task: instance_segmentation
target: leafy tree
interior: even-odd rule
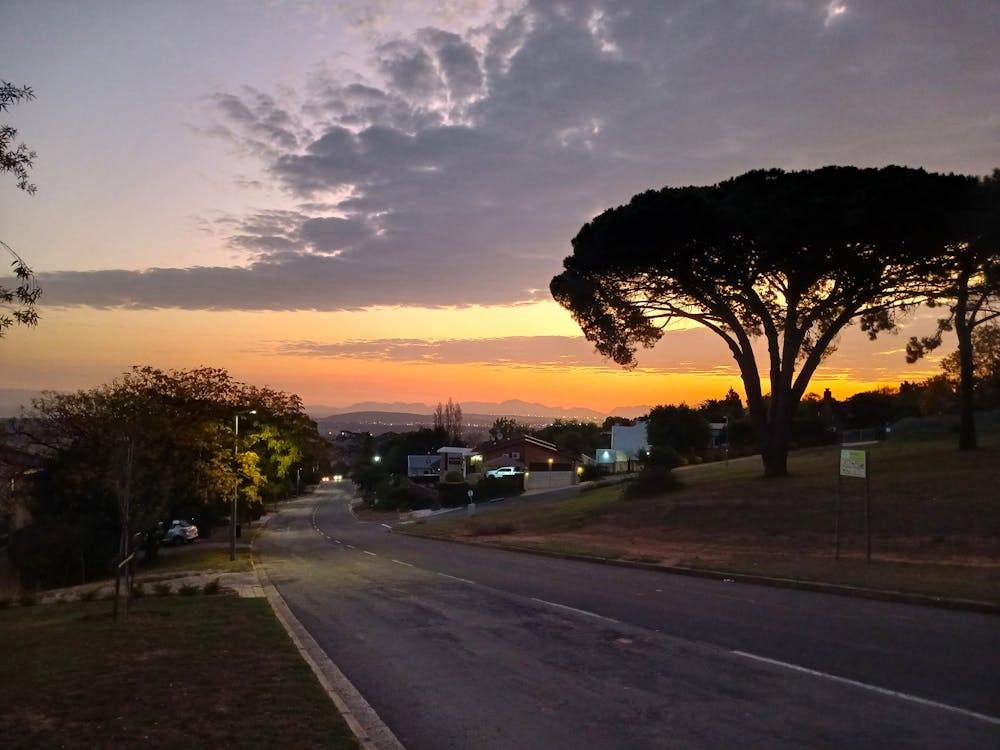
[[[31,270],[17,253],[5,243],[0,241],[4,249],[13,259],[11,265],[15,280],[14,287],[0,285],[0,338],[13,323],[29,326],[37,325],[38,317],[35,305],[41,292]],[[14,148],[13,143],[17,136],[17,129],[3,123],[0,127],[0,172],[12,172],[16,178],[18,188],[30,194],[35,194],[36,186],[30,183],[28,171],[31,167],[36,154],[22,143]],[[5,81],[0,81],[0,111],[6,111],[10,105],[33,99],[35,95],[30,87],[19,87]]]
[[[949,314],[938,320],[937,330],[929,337],[911,337],[907,346],[906,359],[910,364],[941,345],[943,332],[954,330],[958,345],[955,355],[960,413],[959,446],[962,450],[976,449],[977,443],[974,414],[976,386],[974,333],[978,328],[1000,317],[1000,169],[995,169],[991,176],[981,181],[976,199],[968,212],[974,231],[960,241],[949,245],[943,254],[941,264],[932,277],[934,282],[929,294],[928,304],[933,307],[945,305]]]
[[[492,441],[498,442],[529,434],[531,430],[530,426],[518,422],[512,417],[499,417],[494,420],[493,426],[489,429],[489,434]]]
[[[37,448],[47,455],[29,504],[36,532],[83,529],[88,533],[76,539],[82,550],[74,556],[91,562],[85,569],[92,573],[112,558],[105,545],[108,537],[119,539],[118,552],[122,556],[136,533],[146,531],[168,516],[194,516],[207,535],[214,519],[226,512],[236,489],[248,507],[280,494],[275,488],[286,487],[291,466],[319,460],[322,443],[315,426],[302,411],[299,397],[237,383],[223,369],[203,368],[186,371],[167,371],[136,366],[112,383],[91,390],[68,394],[46,393],[33,401],[34,413],[28,425]],[[252,430],[240,433],[239,463],[234,463],[234,413],[245,408],[257,410]]]
[[[670,447],[679,454],[700,452],[708,446],[711,438],[709,423],[701,413],[683,404],[679,406],[657,406],[650,411],[647,422],[647,440],[652,447]]]
[[[669,324],[685,319],[706,327],[724,340],[740,370],[757,447],[762,457],[765,477],[786,475],[792,420],[817,366],[833,351],[840,331],[857,321],[870,337],[896,326],[898,315],[926,292],[927,278],[943,248],[966,242],[973,230],[964,211],[973,202],[976,179],[899,167],[876,169],[828,167],[812,171],[760,170],[708,187],[665,188],[636,195],[629,204],[608,210],[584,226],[573,240],[573,254],[564,260],[564,270],[549,285],[554,298],[569,310],[598,351],[624,366],[635,366],[637,348],[655,346]],[[766,363],[761,368],[752,344],[761,338],[767,345]],[[768,375],[772,397],[765,401],[760,370]]]
[[[554,444],[562,451],[573,455],[592,454],[600,447],[604,447],[600,426],[592,422],[584,422],[574,419],[565,420],[557,417],[552,423],[534,431],[533,435]]]

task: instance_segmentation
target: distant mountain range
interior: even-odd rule
[[[476,415],[480,416],[507,417],[544,418],[550,420],[556,418],[602,421],[608,416],[636,417],[646,413],[651,409],[646,405],[617,407],[609,413],[602,413],[586,407],[574,407],[548,406],[543,404],[513,399],[500,402],[463,401],[459,403],[466,418]],[[306,407],[307,412],[315,418],[362,413],[377,413],[412,416],[419,415],[432,415],[437,405],[409,402],[362,402],[345,407],[334,407],[311,405]]]

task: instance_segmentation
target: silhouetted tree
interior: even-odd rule
[[[32,271],[18,254],[1,240],[0,244],[13,259],[11,263],[15,281],[13,286],[0,284],[0,338],[14,323],[30,326],[36,325],[38,320],[35,304],[41,293]],[[0,172],[12,172],[16,178],[18,188],[33,195],[37,187],[30,183],[28,173],[36,154],[22,143],[14,147],[13,143],[17,136],[17,129],[3,123],[0,127]],[[13,104],[34,99],[34,94],[30,86],[19,87],[5,81],[0,81],[0,111],[6,111]]]
[[[573,240],[573,254],[564,260],[564,272],[551,281],[553,298],[569,310],[598,351],[624,366],[635,366],[637,346],[653,347],[671,322],[688,319],[706,327],[724,340],[740,370],[756,441],[766,476],[786,475],[792,418],[817,366],[833,350],[838,333],[857,320],[870,337],[896,326],[898,314],[925,293],[929,273],[943,249],[968,241],[972,229],[962,216],[975,197],[976,179],[899,167],[876,169],[829,167],[811,171],[760,170],[708,187],[667,188],[636,195],[629,204],[608,210],[584,226]],[[760,368],[752,343],[762,337],[767,345],[767,364]],[[772,396],[768,403],[761,388],[761,369],[768,375]]]

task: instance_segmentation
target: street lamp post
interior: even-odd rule
[[[238,412],[234,415],[234,440],[235,478],[233,497],[232,501],[230,531],[230,560],[235,561],[235,554],[237,530],[237,514],[238,500],[239,478],[240,473],[239,464],[239,446],[238,442],[239,428],[239,419],[241,415],[251,415],[256,414],[256,410],[246,410],[248,411]]]

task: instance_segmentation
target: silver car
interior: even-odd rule
[[[164,543],[176,545],[184,543],[192,543],[198,536],[198,530],[196,526],[185,520],[174,520],[167,529],[163,538]]]

